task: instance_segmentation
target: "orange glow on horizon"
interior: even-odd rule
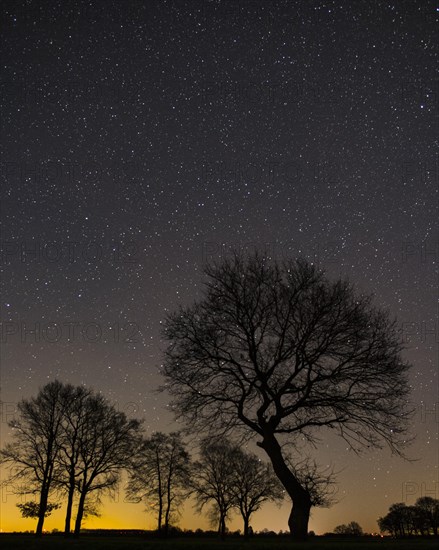
[[[156,519],[154,513],[147,513],[144,503],[117,502],[108,498],[104,500],[99,511],[102,517],[90,517],[83,520],[82,527],[88,529],[139,529],[154,530],[156,526]],[[280,508],[272,504],[267,504],[252,516],[251,525],[256,532],[266,528],[276,532],[288,530],[289,505],[285,502]],[[0,532],[29,531],[34,531],[36,526],[36,519],[23,519],[15,505],[21,500],[10,496],[7,502],[2,504],[0,527]],[[309,529],[319,534],[332,531],[337,524],[346,522],[346,510],[341,513],[334,508],[329,509],[313,509],[310,520]],[[185,504],[182,515],[176,523],[181,529],[215,529],[208,523],[207,514],[197,515],[193,508],[192,503],[189,499]],[[63,532],[64,526],[65,505],[61,509],[54,511],[45,521],[44,530],[49,533],[55,529]],[[242,520],[239,513],[234,513],[226,524],[230,531],[242,530]],[[365,532],[377,532],[377,526],[372,522],[362,522],[360,517],[360,522]],[[74,528],[74,517],[70,527]]]

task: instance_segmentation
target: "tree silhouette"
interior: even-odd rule
[[[306,538],[312,498],[288,464],[281,444],[285,440],[295,441],[302,437],[316,443],[316,431],[331,427],[356,451],[386,444],[398,454],[406,443],[406,429],[409,412],[406,404],[409,388],[406,378],[407,364],[402,361],[396,327],[387,314],[373,307],[370,297],[358,295],[347,281],[331,282],[314,266],[303,260],[275,263],[257,254],[246,258],[237,254],[232,259],[205,267],[206,289],[201,300],[168,316],[164,324],[164,336],[168,342],[163,369],[166,384],[162,387],[174,397],[172,404],[177,415],[183,417],[192,430],[226,433],[241,431],[244,437],[258,436],[258,443],[266,452],[278,477],[293,503],[288,525],[292,534],[298,541]]]
[[[48,512],[48,501],[50,492],[53,488],[54,475],[57,458],[60,450],[59,441],[62,420],[72,387],[64,385],[58,381],[53,381],[41,388],[37,396],[29,399],[24,399],[18,403],[19,419],[12,420],[9,424],[13,431],[13,441],[5,446],[0,452],[1,462],[13,468],[12,473],[8,481],[14,483],[20,481],[24,482],[26,487],[25,492],[39,495],[37,507],[38,513],[38,521],[36,531],[37,537],[42,535],[44,520]]]
[[[20,503],[16,505],[19,509],[21,514],[23,518],[39,518],[40,512],[40,507],[38,503],[34,501],[29,501],[24,503]],[[51,515],[52,511],[59,509],[61,505],[58,503],[47,503],[45,513],[45,518]]]
[[[415,507],[418,512],[421,524],[425,526],[427,533],[429,529],[436,538],[438,536],[439,518],[439,500],[429,496],[425,496],[417,499]]]
[[[233,463],[236,450],[230,442],[224,438],[206,438],[201,441],[200,452],[200,459],[194,463],[192,484],[198,511],[201,512],[206,504],[214,503],[210,514],[211,520],[217,522],[219,536],[224,539],[226,532],[226,522],[229,512],[235,505],[234,480]]]
[[[189,494],[190,466],[190,458],[183,443],[180,433],[176,432],[169,434],[158,432],[148,438],[144,438],[131,461],[130,470],[130,477],[126,493],[131,497],[137,497],[145,500],[157,510],[157,528],[159,533],[167,537],[171,518],[179,513],[178,507]]]
[[[404,503],[397,503],[393,504],[389,507],[389,511],[385,516],[378,519],[378,524],[382,532],[387,532],[396,537],[404,537],[416,534],[423,536],[431,534],[437,537],[439,521],[439,500],[427,496],[417,498],[416,504],[409,506]]]
[[[115,490],[119,482],[122,470],[128,466],[128,462],[138,445],[140,425],[137,420],[129,420],[124,413],[118,411],[100,395],[94,394],[85,399],[85,410],[83,424],[78,441],[79,461],[76,486],[79,498],[74,531],[75,536],[79,535],[88,496],[95,493],[99,496],[102,492]]]
[[[71,521],[74,497],[77,487],[78,478],[81,474],[82,468],[80,452],[81,448],[81,443],[85,438],[89,425],[87,412],[88,406],[88,400],[92,399],[93,392],[89,389],[81,385],[71,389],[71,397],[66,405],[61,425],[61,429],[58,436],[60,448],[60,452],[57,457],[57,466],[55,472],[55,484],[65,490],[67,494],[67,501],[64,532],[67,537],[70,533]]]
[[[269,465],[262,462],[255,454],[243,451],[235,446],[232,457],[233,463],[229,465],[232,469],[232,478],[231,489],[234,499],[235,505],[239,510],[242,516],[244,523],[244,535],[247,539],[249,535],[249,524],[251,515],[260,509],[263,503],[269,501],[281,501],[284,497],[284,491],[282,486]]]
[[[357,522],[353,521],[348,524],[343,524],[339,525],[334,529],[334,533],[342,535],[353,536],[362,536],[363,534],[363,530]]]
[[[404,537],[413,533],[414,531],[413,510],[404,503],[395,503],[390,506],[389,513],[384,517],[378,519],[378,524],[382,532],[388,532],[396,537]]]

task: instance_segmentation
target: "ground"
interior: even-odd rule
[[[65,540],[62,536],[46,536],[39,540],[32,535],[24,535],[0,534],[0,545],[3,550],[58,550],[71,548],[73,550],[155,550],[203,550],[207,548],[211,550],[354,550],[432,550],[437,548],[437,540],[422,540],[418,539],[404,540],[379,539],[359,540],[327,539],[320,538],[312,539],[306,543],[294,543],[287,539],[279,537],[255,538],[248,542],[241,539],[231,538],[223,542],[209,538],[174,538],[164,541],[138,536],[96,536],[84,535],[78,539]]]

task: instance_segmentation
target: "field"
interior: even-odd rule
[[[4,550],[40,550],[44,549],[51,550],[71,549],[76,550],[201,550],[207,548],[211,550],[363,550],[373,549],[380,550],[432,550],[437,548],[437,540],[427,540],[415,539],[407,540],[371,539],[355,540],[318,538],[312,539],[306,543],[294,543],[282,537],[276,538],[272,537],[254,538],[246,543],[243,539],[231,538],[225,541],[209,538],[172,538],[166,541],[138,536],[98,536],[84,535],[80,538],[66,540],[61,536],[46,536],[39,540],[32,535],[14,534],[0,534],[0,547]]]

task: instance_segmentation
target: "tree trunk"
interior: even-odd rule
[[[219,527],[219,531],[220,537],[223,541],[225,539],[226,531],[225,514],[224,516],[221,512]]]
[[[244,516],[244,538],[247,539],[249,538],[249,518],[248,516]]]
[[[172,468],[170,465],[169,473],[167,477],[167,483],[166,487],[167,491],[166,500],[165,521],[164,530],[164,537],[166,538],[168,535],[169,531],[169,527],[171,508],[171,503],[172,501],[171,496],[172,474]]]
[[[41,537],[47,508],[48,498],[48,488],[44,484],[40,496],[39,508],[38,515],[38,521],[36,531],[36,537]]]
[[[65,521],[65,528],[64,533],[66,537],[70,535],[70,528],[72,511],[73,503],[74,492],[75,488],[74,483],[74,476],[73,479],[70,479],[69,486],[67,506]]]
[[[301,500],[296,497],[293,497],[293,504],[288,523],[291,534],[295,540],[306,540],[308,533],[308,527],[311,505],[309,501],[309,495],[307,499]]]
[[[309,493],[302,487],[297,479],[288,467],[283,457],[281,448],[277,440],[273,434],[266,434],[262,442],[257,444],[265,450],[271,461],[274,471],[290,497],[293,503],[291,512],[288,522],[292,538],[297,541],[303,541],[307,539],[309,518],[311,506],[311,501]]]
[[[74,533],[75,537],[78,537],[80,533],[81,525],[84,512],[85,501],[86,495],[86,491],[82,491],[84,492],[81,492],[79,501],[78,505],[78,509],[75,524],[75,528]]]
[[[160,494],[159,501],[158,520],[158,535],[161,536],[162,536],[162,526],[163,506],[162,497]]]
[[[160,459],[158,454],[158,450],[156,448],[156,463],[157,469],[158,491],[159,500],[158,519],[158,535],[159,537],[163,535],[162,530],[163,503],[163,496],[162,485],[161,472]]]
[[[171,507],[169,500],[168,500],[165,513],[164,533],[163,534],[165,538],[168,536],[169,530],[170,510],[170,505]]]
[[[43,526],[46,514],[48,502],[50,486],[52,479],[54,463],[50,461],[45,466],[44,476],[40,496],[37,529],[36,527],[36,536],[41,538],[42,534]],[[49,450],[53,446],[49,440]]]

